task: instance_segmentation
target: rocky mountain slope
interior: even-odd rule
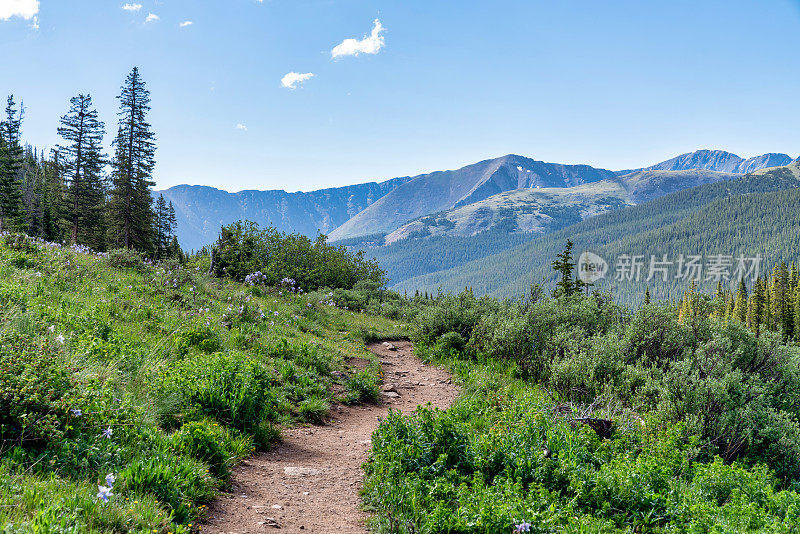
[[[477,202],[499,193],[519,189],[565,187],[572,187],[613,177],[614,172],[585,165],[567,165],[542,162],[515,155],[509,155],[484,161],[455,170],[443,171],[417,176],[400,186],[329,234],[332,241],[391,231],[408,221],[429,214]]]
[[[670,193],[699,185],[735,178],[737,174],[694,169],[683,171],[665,171],[659,170],[637,171],[627,175],[566,188],[519,189],[494,195],[484,200],[423,217],[402,226],[386,236],[385,243],[390,244],[403,239],[433,236],[472,236],[489,230],[541,234],[556,230],[598,214],[651,200]]]

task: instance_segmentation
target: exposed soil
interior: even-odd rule
[[[361,510],[359,493],[362,483],[361,464],[366,460],[371,444],[370,438],[378,423],[378,419],[385,416],[390,408],[408,413],[428,402],[440,408],[450,407],[458,391],[446,370],[423,364],[413,356],[411,342],[397,341],[389,344],[378,342],[368,348],[380,357],[384,374],[383,401],[377,405],[348,406],[337,405],[332,408],[328,422],[321,426],[293,428],[284,431],[282,443],[269,452],[262,453],[245,461],[233,473],[231,490],[212,503],[202,531],[208,533],[236,534],[274,532],[365,533],[366,514]]]

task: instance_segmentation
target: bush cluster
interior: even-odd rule
[[[546,397],[525,390],[472,383],[458,404],[447,412],[422,409],[409,418],[394,411],[373,434],[373,447],[366,467],[365,499],[378,512],[373,521],[375,532],[483,532],[488,533],[519,532],[514,526],[527,523],[530,532],[794,532],[800,518],[800,494],[784,489],[766,467],[747,468],[737,463],[727,464],[720,458],[701,463],[699,442],[684,425],[633,424],[619,428],[612,440],[602,440],[586,426],[573,424],[553,412]]]
[[[800,483],[800,355],[792,347],[782,344],[780,336],[766,332],[757,336],[735,321],[720,320],[702,315],[681,320],[674,306],[667,304],[647,304],[631,315],[603,295],[548,298],[522,304],[474,298],[469,290],[458,296],[442,296],[415,318],[414,336],[419,345],[433,348],[436,352],[480,361],[495,360],[510,362],[517,374],[554,392],[561,401],[585,405],[602,398],[643,414],[652,414],[669,424],[682,423],[701,439],[707,457],[719,454],[726,462],[764,463],[788,483]]]
[[[218,241],[213,248],[213,273],[220,277],[227,277],[242,281],[251,273],[261,272],[260,281],[272,287],[285,278],[292,279],[303,291],[311,291],[323,287],[351,289],[360,281],[369,280],[382,286],[386,283],[385,274],[374,260],[365,260],[363,252],[351,253],[344,247],[339,247],[328,244],[325,236],[321,235],[314,240],[300,234],[284,234],[271,227],[260,229],[254,222],[242,221],[222,227]]]

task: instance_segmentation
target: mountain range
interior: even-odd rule
[[[331,240],[353,245],[363,242],[380,256],[380,246],[404,240],[425,241],[432,247],[434,238],[465,238],[462,260],[474,260],[476,255],[469,244],[480,240],[486,253],[500,252],[498,247],[520,244],[516,234],[544,234],[608,211],[617,210],[686,188],[730,179],[744,172],[790,162],[791,158],[784,154],[769,154],[747,159],[722,151],[703,150],[679,156],[646,168],[632,171],[613,171],[589,166],[548,163],[516,155],[485,160],[459,169],[309,192],[263,191],[251,190],[231,193],[210,187],[181,185],[157,192],[173,203],[178,221],[178,239],[185,249],[198,249],[215,241],[221,225],[245,219],[286,232],[298,232],[308,235],[327,234]]]
[[[438,172],[417,176],[395,189],[329,234],[332,241],[391,231],[408,221],[432,213],[468,205],[506,191],[535,188],[572,187],[614,177],[613,171],[595,168],[587,165],[567,165],[542,162],[515,155],[509,155],[484,161],[455,170]]]

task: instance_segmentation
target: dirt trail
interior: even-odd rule
[[[370,439],[380,417],[385,416],[391,407],[407,413],[427,402],[442,408],[449,407],[458,393],[447,372],[440,368],[425,365],[413,356],[411,342],[400,341],[389,344],[375,343],[368,346],[381,360],[384,372],[384,391],[381,404],[350,407],[337,405],[333,407],[329,421],[321,426],[288,429],[284,433],[282,443],[272,450],[249,459],[237,468],[233,474],[231,491],[218,498],[210,507],[202,532],[216,534],[235,534],[273,532],[352,533],[367,532],[359,494],[362,482],[361,464],[366,460],[371,444]]]

